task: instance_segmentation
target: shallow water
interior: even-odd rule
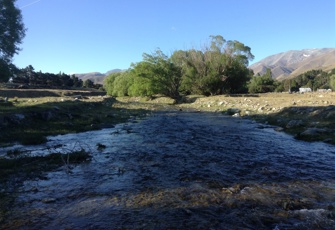
[[[272,127],[267,127],[248,120],[233,118],[214,113],[179,112],[159,112],[143,120],[119,125],[111,129],[51,137],[46,145],[27,147],[27,154],[35,155],[71,151],[78,148],[85,148],[94,154],[91,162],[69,167],[65,166],[56,171],[48,173],[42,178],[26,181],[19,191],[14,208],[1,228],[10,229],[278,229],[335,229],[335,147],[324,143],[309,143],[296,140],[286,134],[274,131]],[[97,144],[107,146],[97,151]],[[9,149],[0,149],[3,153]]]

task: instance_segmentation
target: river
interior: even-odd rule
[[[335,229],[335,147],[324,143],[310,143],[296,140],[292,137],[281,132],[276,132],[274,128],[245,119],[228,117],[218,113],[204,113],[176,111],[155,112],[141,121],[134,120],[109,129],[49,137],[46,145],[26,147],[31,155],[44,154],[54,151],[71,151],[77,148],[84,148],[93,153],[92,161],[69,167],[65,166],[45,174],[43,178],[38,178],[26,181],[19,190],[15,203],[5,222],[0,228],[9,229],[246,229]],[[103,146],[97,150],[97,145]]]

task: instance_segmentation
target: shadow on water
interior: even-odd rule
[[[36,148],[42,148],[56,146],[60,149],[71,149],[74,143],[81,143],[81,147],[89,149],[92,154],[92,161],[74,166],[68,172],[63,168],[44,174],[42,178],[34,178],[26,181],[18,190],[13,208],[7,214],[0,225],[4,229],[23,229],[27,228],[50,229],[285,229],[334,229],[335,225],[334,203],[335,199],[335,150],[333,146],[323,143],[310,143],[296,140],[286,134],[274,131],[273,127],[261,125],[252,121],[229,117],[216,113],[203,113],[176,111],[155,112],[148,117],[135,123],[131,121],[108,129],[50,137],[45,145]],[[98,149],[97,144],[104,147]]]

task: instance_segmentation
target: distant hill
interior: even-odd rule
[[[125,70],[118,69],[114,69],[112,70],[111,70],[105,73],[106,76],[110,75],[112,73],[121,72]]]
[[[103,81],[105,77],[112,73],[118,72],[122,72],[124,70],[118,69],[114,69],[102,74],[104,73],[96,72],[85,73],[79,74],[75,74],[75,76],[84,81],[88,79],[92,80],[95,84],[103,84]]]
[[[264,74],[267,68],[270,68],[275,79],[280,80],[293,77],[303,73],[309,70],[316,69],[321,69],[327,71],[335,68],[335,48],[325,48],[321,49],[315,49],[293,50],[269,56],[256,63],[255,63],[248,67],[253,70],[255,74]]]

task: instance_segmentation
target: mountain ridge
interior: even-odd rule
[[[335,48],[322,48],[320,49],[314,49],[292,50],[271,55],[249,66],[249,69],[253,70],[255,75],[260,74],[264,74],[267,68],[271,69],[273,77],[278,80],[283,80],[287,78],[291,78],[308,71],[314,69],[321,69],[327,71],[335,68]]]

